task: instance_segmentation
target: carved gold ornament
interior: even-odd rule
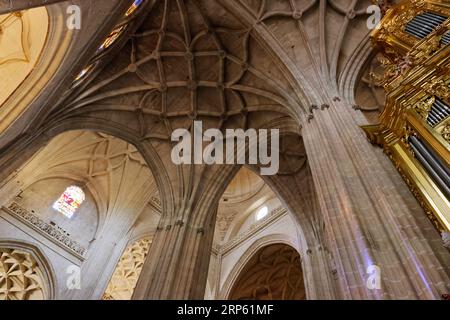
[[[422,13],[423,9],[425,6],[425,2],[422,0],[410,0],[407,6],[405,6],[401,12],[393,17],[389,22],[385,23],[382,27],[383,33],[388,33],[395,34],[401,38],[404,38],[403,31],[403,27],[417,15]]]
[[[372,3],[379,6],[383,15],[387,12],[387,10],[391,8],[393,4],[393,0],[372,0]]]
[[[383,77],[377,76],[372,73],[371,75],[379,84],[384,85],[396,78],[404,74],[411,69],[414,64],[413,58],[408,55],[397,59],[394,62],[387,58],[380,58],[379,61],[383,67],[385,71]]]
[[[380,124],[362,127],[372,142],[382,147],[404,179],[432,222],[438,230],[450,230],[449,200],[443,194],[441,187],[432,176],[429,166],[431,156],[439,157],[447,168],[450,164],[450,150],[447,143],[450,143],[449,98],[450,100],[448,77],[450,65],[448,57],[449,47],[444,45],[443,38],[450,27],[450,8],[445,0],[402,0],[392,7],[386,14],[380,24],[379,29],[375,29],[371,36],[377,50],[385,57],[380,60],[385,69],[384,77],[372,77],[382,84],[386,92],[386,102],[383,110],[379,116]],[[412,136],[429,147],[429,157],[416,154],[417,150],[410,144]],[[422,23],[431,16],[435,17],[429,23]]]
[[[424,85],[424,90],[430,95],[437,96],[445,100],[449,100],[450,98],[450,89],[448,84],[442,79],[433,79],[428,83]]]
[[[421,101],[417,103],[414,107],[414,108],[417,112],[423,119],[427,119],[433,105],[435,101],[435,98],[429,98],[431,99]]]
[[[424,60],[428,57],[430,56],[438,50],[441,46],[442,37],[440,36],[436,36],[432,38],[426,43],[426,45],[422,51],[424,56],[423,58]]]
[[[442,131],[442,133],[441,133],[443,138],[449,143],[450,143],[450,121],[448,121],[445,125]]]
[[[422,101],[418,102],[414,107],[414,108],[417,112],[423,119],[427,119],[428,117],[429,112],[430,112],[433,105],[435,101],[435,99],[433,96],[432,98]]]

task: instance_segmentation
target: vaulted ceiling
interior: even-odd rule
[[[24,190],[26,197],[28,188],[41,181],[48,181],[45,193],[52,194],[55,187],[52,179],[66,179],[88,191],[92,194],[99,213],[98,221],[100,227],[118,222],[133,224],[146,205],[155,197],[159,197],[157,188],[152,175],[146,163],[134,146],[122,140],[104,134],[87,131],[72,131],[60,135],[54,139],[20,170],[16,178],[18,183],[16,187]],[[34,198],[26,202],[32,204],[41,200]],[[63,193],[64,189],[56,190],[55,194]],[[10,197],[17,192],[9,192]],[[57,199],[49,199],[53,202]]]
[[[0,87],[0,106],[4,103],[9,96],[15,91],[36,66],[46,41],[48,29],[48,15],[45,7],[40,7],[17,14],[12,13],[10,14],[0,15],[0,77],[2,80]]]
[[[208,1],[200,0],[148,0],[142,15],[149,13],[123,49],[117,48],[110,50],[109,56],[116,56],[99,75],[91,75],[90,84],[52,107],[44,107],[36,117],[35,126],[46,126],[71,117],[105,119],[125,128],[130,129],[142,138],[155,139],[166,139],[175,127],[189,127],[192,119],[203,119],[214,127],[264,127],[291,116],[299,124],[308,114],[313,104],[325,104],[334,96],[339,94],[338,88],[345,79],[351,62],[355,62],[355,52],[367,50],[367,43],[366,10],[370,2],[350,0],[341,1],[309,0],[275,1],[227,0]],[[37,130],[31,122],[28,130]],[[86,65],[78,64],[79,72]],[[264,117],[256,115],[264,111]]]
[[[278,62],[254,36],[251,29],[224,9],[219,3],[210,1],[157,1],[143,24],[130,40],[126,46],[94,81],[71,101],[65,104],[52,115],[58,120],[69,116],[101,118],[132,130],[142,139],[169,141],[173,129],[190,127],[193,119],[204,121],[204,126],[219,128],[228,127],[250,128],[270,127],[278,120],[286,117],[292,105],[301,108],[301,104]],[[258,112],[264,112],[264,117],[258,117]]]
[[[5,57],[1,55],[7,51],[7,63],[2,62],[0,66],[0,73],[5,80],[1,85],[0,102],[0,149],[26,132],[31,133],[39,127],[38,123],[40,116],[47,113],[70,86],[82,66],[90,57],[113,27],[119,16],[121,17],[132,1],[110,0],[105,1],[89,0],[85,1],[75,0],[70,3],[56,0],[47,1],[37,0],[31,0],[19,1],[0,1],[0,13],[4,14],[0,19],[3,32],[0,36],[0,60]],[[82,21],[81,30],[67,28],[67,21],[71,16],[68,5],[75,5],[80,8]],[[29,7],[44,6],[24,11],[9,12]],[[12,88],[5,88],[6,83]],[[11,57],[11,53],[15,53],[15,57]],[[3,21],[7,16],[9,21]]]
[[[130,130],[143,139],[167,140],[174,128],[190,127],[193,118],[204,120],[210,127],[271,127],[274,123],[279,124],[289,116],[298,121],[309,113],[312,104],[324,104],[338,93],[339,79],[346,75],[349,61],[360,46],[366,46],[362,41],[369,32],[366,25],[368,1],[326,1],[322,0],[272,1],[245,1],[159,0],[146,3],[151,7],[150,13],[124,47],[107,66],[89,85],[63,101],[47,120],[53,122],[72,117],[104,119]],[[262,111],[265,116],[258,116]]]
[[[86,74],[79,85],[72,86],[75,75],[88,66],[106,36],[92,33],[87,41],[87,29],[83,31],[86,53],[77,60],[76,71],[63,65],[56,75],[65,79],[53,89],[42,90],[49,98],[30,106],[25,117],[18,116],[13,127],[7,130],[0,139],[0,149],[21,135],[26,139],[45,133],[50,137],[56,133],[72,129],[89,129],[116,134],[140,145],[139,150],[155,149],[153,156],[157,165],[149,163],[164,201],[163,206],[177,198],[190,199],[201,196],[208,187],[206,182],[195,188],[195,181],[215,176],[210,172],[204,175],[203,168],[175,168],[170,161],[170,135],[175,128],[191,128],[193,120],[203,120],[203,128],[280,128],[282,135],[280,176],[297,175],[308,165],[301,135],[302,126],[313,118],[314,106],[325,108],[332,99],[352,99],[359,71],[371,53],[366,24],[368,0],[281,0],[273,1],[238,0],[147,0],[137,15],[136,24],[127,28],[120,40],[102,54],[102,64]],[[114,29],[114,22],[122,20],[131,1],[114,10],[121,11],[109,19],[109,32]],[[111,7],[111,2],[97,1],[94,8]],[[94,24],[88,20],[90,30]],[[171,184],[170,188],[160,189]]]

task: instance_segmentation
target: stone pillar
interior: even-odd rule
[[[307,299],[314,300],[332,300],[337,298],[337,282],[335,279],[335,267],[332,263],[331,256],[329,252],[329,245],[326,240],[323,220],[315,191],[314,183],[308,166],[302,170],[292,175],[273,176],[268,177],[266,181],[276,192],[283,204],[295,218],[301,230],[299,237],[301,244],[301,248],[302,266],[304,274],[304,278],[307,295]]]
[[[109,233],[103,235],[93,243],[88,252],[89,252],[85,262],[82,264],[80,274],[81,280],[79,289],[65,290],[61,298],[65,300],[101,300],[112,275],[123,252],[126,248],[128,238],[124,236],[118,236],[115,234],[107,234]],[[113,229],[111,233],[118,230]]]
[[[196,224],[194,220],[200,215],[196,212],[192,212],[189,216],[188,221],[167,221],[159,227],[154,239],[134,293],[133,299],[144,300],[185,299],[203,299],[205,291],[214,232],[215,213],[207,224]]]
[[[339,296],[343,299],[438,299],[447,290],[444,284],[449,283],[450,254],[442,245],[442,240],[398,173],[382,151],[369,144],[362,131],[358,127],[353,118],[349,107],[339,102],[335,102],[328,108],[314,111],[314,118],[303,129],[303,136],[329,243],[336,267],[340,287]],[[380,267],[381,289],[377,290],[370,285],[374,270],[373,266]]]

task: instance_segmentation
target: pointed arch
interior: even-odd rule
[[[0,257],[4,254],[14,254],[14,252],[21,256],[20,263],[24,263],[24,269],[20,268],[22,270],[27,270],[25,277],[31,276],[34,277],[31,281],[38,281],[35,284],[36,290],[42,289],[42,298],[46,300],[52,300],[56,299],[56,288],[58,288],[55,273],[48,259],[38,246],[27,242],[7,239],[2,239],[0,242]],[[0,271],[0,277],[2,272],[6,271],[4,269]],[[28,294],[24,294],[23,297],[26,298]]]
[[[301,255],[296,240],[286,235],[282,234],[274,234],[263,237],[257,240],[246,250],[227,277],[220,291],[219,295],[219,299],[230,299],[233,289],[239,281],[239,278],[245,268],[251,260],[256,255],[263,249],[271,246],[272,245],[283,245],[291,248],[296,251],[300,258],[299,262],[302,263],[303,259]],[[304,289],[305,293],[306,295],[306,289]]]

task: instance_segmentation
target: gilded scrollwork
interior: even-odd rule
[[[409,138],[417,135],[416,131],[408,124],[406,124],[404,129],[405,133],[404,137],[401,140],[404,144],[405,147],[410,154],[414,157],[414,151],[411,146],[409,142]]]
[[[442,230],[442,226],[439,221],[434,214],[429,204],[425,201],[423,196],[419,189],[409,176],[404,172],[400,164],[392,159],[393,160],[398,171],[419,203],[425,212],[425,213],[436,229],[441,230]]]
[[[413,40],[412,37],[404,32],[404,26],[415,17],[415,16],[424,12],[426,5],[425,1],[421,0],[411,0],[407,7],[402,8],[402,10],[397,12],[392,17],[389,21],[382,25],[380,32],[385,39],[393,35],[404,42],[409,43]]]
[[[436,51],[440,49],[442,36],[436,36],[434,37],[433,37],[423,45],[423,48],[421,52],[421,60],[424,60],[433,55]]]
[[[386,14],[387,10],[389,10],[393,5],[394,0],[372,0],[372,2],[376,5],[378,5],[381,10],[381,11],[383,15]]]
[[[385,69],[383,76],[378,75],[373,72],[369,74],[372,80],[379,85],[386,86],[390,82],[400,76],[403,75],[413,67],[414,61],[412,57],[408,55],[395,59],[395,61],[391,61],[390,59],[382,57],[379,59],[380,65]]]
[[[442,213],[448,211],[448,207],[439,196],[439,187],[432,183],[433,179],[415,158],[415,153],[410,143],[410,137],[416,136],[427,143],[439,157],[448,162],[449,156],[448,150],[440,136],[450,144],[450,123],[448,112],[450,98],[448,78],[449,71],[448,48],[443,47],[443,40],[449,27],[449,20],[443,17],[450,17],[450,10],[442,1],[417,0],[402,2],[388,11],[381,23],[381,27],[373,32],[373,41],[383,56],[380,61],[386,70],[383,76],[373,76],[374,80],[382,84],[386,92],[386,103],[380,117],[379,127],[384,129],[371,132],[370,128],[364,128],[373,143],[380,144],[404,179],[434,225],[440,230],[447,228],[448,224],[441,219]],[[433,13],[439,25],[432,28],[430,23],[424,32],[420,27],[420,23]],[[428,181],[418,185],[419,177]],[[426,14],[415,20],[415,16]]]
[[[429,113],[435,101],[435,98],[433,97],[430,98],[419,102],[414,106],[414,108],[417,112],[423,119],[427,119]]]
[[[444,100],[449,100],[450,98],[450,89],[448,84],[442,79],[437,78],[432,80],[424,85],[423,87],[426,93],[430,95],[437,96],[443,99]]]
[[[443,129],[441,133],[442,137],[449,143],[450,143],[450,121],[446,121],[448,122],[445,124]]]

